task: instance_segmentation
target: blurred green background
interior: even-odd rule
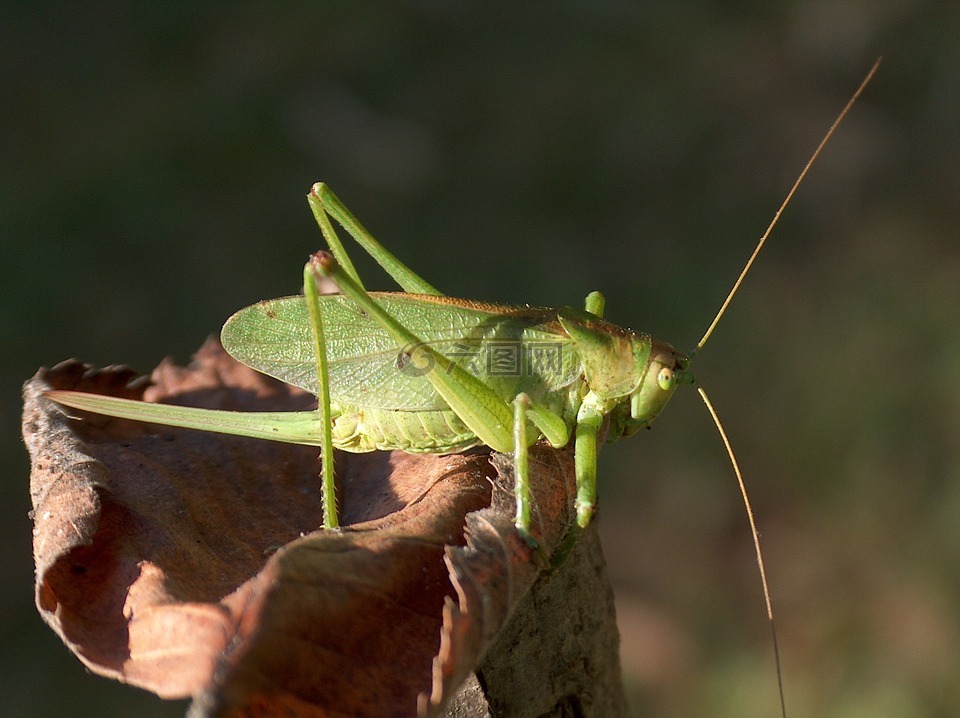
[[[960,5],[862,0],[761,3],[571,1],[485,4],[423,0],[419,2],[211,3],[4,3],[0,9],[3,86],[0,176],[2,339],[3,581],[0,587],[0,716],[174,716],[185,707],[86,673],[33,611],[27,457],[19,438],[20,384],[39,368],[75,356],[98,365],[125,363],[147,372],[165,355],[184,362],[231,312],[256,300],[297,292],[302,261],[322,242],[303,198],[312,181],[325,179],[379,238],[439,288],[457,296],[545,305],[577,304],[593,288],[606,292],[610,319],[691,349],[794,178],[877,54],[886,62],[783,218],[760,262],[695,367],[722,415],[746,473],[763,536],[778,622],[788,707],[794,716],[951,716],[960,711],[960,250],[957,227],[960,187]],[[771,647],[745,515],[721,444],[694,393],[676,397],[653,431],[605,449],[601,458],[601,528],[617,595],[625,674],[636,716],[768,716],[777,714]]]

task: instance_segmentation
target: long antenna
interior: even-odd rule
[[[781,664],[779,649],[770,594],[760,542],[759,532],[757,528],[751,504],[749,500],[744,480],[730,442],[715,410],[706,393],[702,387],[697,387],[698,391],[717,428],[726,449],[737,479],[746,510],[754,543],[757,562],[759,569],[768,618],[771,629],[782,717],[786,718],[786,713]]]
[[[698,391],[722,439],[739,485],[752,534],[768,618],[770,624],[782,717],[786,718],[786,710],[781,661],[771,599],[761,547],[759,533],[742,474],[728,438],[717,413],[703,388],[698,386]],[[705,345],[739,288],[776,224],[814,162],[843,119],[869,83],[882,61],[881,56],[875,62],[859,86],[824,136],[781,204],[707,330],[698,343],[695,352]]]
[[[701,349],[706,343],[740,286],[777,222],[816,159],[841,122],[870,81],[878,68],[882,60],[882,55],[875,62],[866,76],[829,129],[808,161],[774,216],[716,315],[697,345],[697,350]]]

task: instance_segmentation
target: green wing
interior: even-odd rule
[[[556,320],[556,311],[469,302],[445,297],[396,293],[372,293],[373,297],[423,341],[489,383],[504,398],[510,399],[523,389],[535,399],[569,386],[581,373],[580,362],[565,331]],[[332,400],[342,405],[409,411],[440,410],[448,407],[427,380],[422,367],[413,366],[385,330],[342,294],[321,296]],[[237,360],[268,375],[315,393],[317,388],[312,334],[307,311],[302,295],[260,302],[237,312],[225,324],[220,337],[224,347]]]

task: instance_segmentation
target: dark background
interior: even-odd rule
[[[88,674],[38,618],[33,607],[27,459],[18,435],[19,387],[37,368],[74,356],[96,364],[125,363],[147,372],[165,355],[184,362],[231,312],[256,300],[297,292],[303,260],[322,242],[303,197],[312,181],[325,179],[379,238],[431,282],[454,296],[545,305],[579,304],[592,288],[606,292],[610,319],[691,349],[794,178],[877,54],[887,56],[879,74],[810,175],[695,369],[717,405],[740,457],[761,526],[778,621],[788,705],[795,716],[948,716],[960,707],[960,332],[960,247],[957,242],[960,144],[960,5],[866,0],[767,3],[635,3],[603,1],[473,4],[422,0],[384,5],[348,2],[285,4],[103,3],[79,13],[71,2],[0,5],[0,229],[2,233],[0,399],[5,498],[2,507],[4,577],[0,590],[0,714],[7,716],[180,716],[184,707]],[[676,397],[653,431],[605,449],[601,458],[601,529],[618,599],[624,666],[636,715],[770,716],[777,712],[771,647],[746,520],[723,448],[693,391]],[[364,264],[369,287],[389,286]]]

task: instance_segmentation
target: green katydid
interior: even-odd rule
[[[603,322],[604,300],[596,291],[587,297],[584,309],[541,309],[478,303],[444,296],[380,245],[326,185],[317,183],[307,197],[330,251],[317,252],[304,267],[304,295],[264,301],[235,313],[224,325],[221,337],[225,350],[245,365],[318,395],[317,411],[278,413],[243,413],[153,404],[69,391],[50,391],[47,396],[66,406],[122,418],[321,447],[324,527],[338,528],[332,457],[334,447],[354,452],[397,449],[409,452],[455,453],[480,444],[514,455],[517,528],[529,538],[531,507],[527,447],[542,439],[559,448],[574,440],[577,520],[572,535],[590,523],[596,501],[596,440],[606,420],[609,441],[632,434],[654,421],[679,385],[696,383],[689,369],[691,357],[656,339]],[[401,293],[367,292],[334,228],[331,217],[403,288]],[[877,69],[876,63],[822,140],[776,214],[697,348],[704,346],[790,199],[828,139]],[[750,520],[770,619],[772,615],[757,531],[734,455],[703,389],[699,392],[716,422],[737,475]],[[343,294],[319,295],[316,282],[322,275],[333,279]]]
[[[544,437],[555,448],[575,440],[577,524],[584,528],[593,514],[596,479],[596,438],[606,417],[611,439],[631,434],[654,421],[679,384],[693,382],[687,357],[655,339],[602,321],[603,296],[592,292],[583,311],[568,308],[557,310],[478,303],[443,296],[379,244],[324,183],[316,183],[307,197],[331,251],[314,253],[304,270],[304,295],[264,301],[236,312],[224,325],[220,340],[229,354],[250,367],[318,395],[317,411],[275,413],[222,411],[156,404],[68,391],[50,391],[47,396],[67,406],[123,418],[321,447],[325,528],[339,527],[333,488],[332,448],[350,451],[397,450],[443,454],[457,452],[482,444],[515,455],[517,529],[528,533],[531,510],[526,451],[530,444]],[[333,217],[401,285],[403,293],[367,293],[329,218]],[[343,294],[318,295],[317,278],[332,277]]]

